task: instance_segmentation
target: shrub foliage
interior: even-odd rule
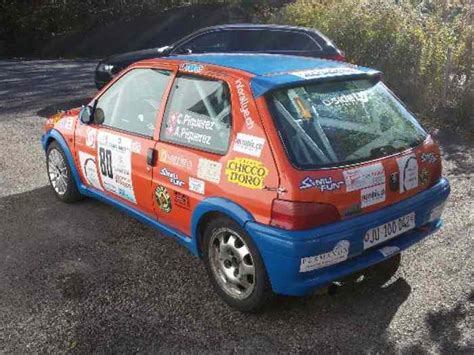
[[[472,109],[473,101],[471,73],[472,69],[472,28],[469,1],[462,2],[435,0],[428,1],[376,0],[298,0],[283,8],[278,14],[272,16],[269,21],[315,28],[326,34],[344,51],[349,61],[361,65],[374,67],[384,72],[384,79],[396,93],[416,111],[425,115],[439,114],[450,119],[462,120],[472,126]]]

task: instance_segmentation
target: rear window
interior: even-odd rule
[[[418,145],[423,142],[427,135],[415,119],[388,89],[383,83],[365,79],[359,80],[320,83],[283,89],[270,93],[269,99],[277,129],[291,161],[298,169],[311,169],[344,165],[366,161],[393,154]]]

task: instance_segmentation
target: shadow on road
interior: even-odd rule
[[[221,352],[274,352],[279,351],[350,352],[392,352],[396,350],[388,339],[387,329],[398,309],[410,294],[411,288],[402,277],[387,286],[375,289],[347,288],[334,296],[318,295],[302,298],[280,297],[276,303],[263,314],[251,315],[238,313],[223,305],[209,285],[201,263],[173,241],[110,207],[90,199],[74,204],[63,204],[56,199],[48,186],[33,191],[0,199],[0,228],[3,232],[0,241],[0,317],[6,325],[0,339],[6,352],[37,351],[65,351],[69,347],[79,352],[150,352],[154,351]],[[456,322],[466,314],[456,311],[431,315],[428,320],[434,341],[439,340],[440,331],[451,328],[450,335],[442,339],[442,349],[453,350],[457,341]]]
[[[37,116],[46,118],[50,116],[55,114],[60,111],[64,111],[84,105],[88,104],[92,98],[88,97],[83,98],[70,100],[53,104],[43,108],[36,112]]]

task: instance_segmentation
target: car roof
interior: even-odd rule
[[[278,88],[284,86],[296,85],[310,81],[318,81],[339,78],[350,79],[360,77],[368,77],[381,74],[378,71],[368,68],[356,66],[351,64],[338,61],[316,58],[271,54],[240,54],[217,53],[213,54],[203,54],[174,56],[169,58],[181,60],[186,62],[190,62],[215,65],[227,68],[239,70],[252,74],[251,84],[254,96],[258,97],[263,95],[267,92]]]

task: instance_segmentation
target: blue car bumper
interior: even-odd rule
[[[432,187],[410,198],[381,210],[336,223],[303,231],[288,231],[253,222],[246,223],[246,229],[256,243],[265,264],[274,292],[281,294],[301,296],[314,291],[344,277],[380,262],[407,248],[438,230],[441,226],[442,222],[437,213],[432,213],[433,210],[444,204],[450,192],[449,182],[443,178]],[[415,212],[415,228],[384,242],[364,250],[364,236],[368,230],[406,215]],[[327,267],[319,267],[313,270],[302,272],[304,260],[315,258]],[[325,263],[332,258],[336,258],[337,264]],[[337,250],[337,245],[344,247]]]

